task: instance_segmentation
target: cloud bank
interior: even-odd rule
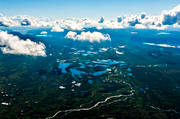
[[[94,42],[98,42],[106,40],[111,40],[110,36],[108,35],[110,34],[103,34],[99,32],[92,32],[92,33],[88,31],[89,32],[81,32],[81,34],[77,34],[76,32],[70,31],[69,31],[66,36],[66,38],[72,39],[75,40],[85,41]]]
[[[27,26],[34,27],[52,27],[52,32],[63,32],[63,29],[76,30],[83,30],[84,28],[95,27],[98,29],[106,28],[111,29],[118,29],[122,28],[133,27],[139,29],[165,29],[169,27],[180,27],[180,5],[179,5],[174,8],[170,10],[161,11],[163,12],[158,16],[153,16],[145,14],[147,13],[142,13],[138,15],[122,16],[118,16],[117,18],[108,20],[103,17],[98,18],[100,19],[79,18],[75,18],[57,19],[52,19],[39,17],[25,16],[8,16],[0,15],[0,26],[10,27],[15,26],[20,26],[29,27]]]
[[[42,43],[38,43],[34,42],[29,39],[25,40],[20,39],[18,36],[15,36],[4,31],[0,31],[0,48],[2,52],[2,53],[7,54],[16,54],[23,55],[40,56],[46,56],[45,49],[45,45]]]

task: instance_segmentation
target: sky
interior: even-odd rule
[[[136,14],[141,14],[139,13],[145,12],[150,15],[160,15],[162,10],[168,10],[173,8],[179,4],[180,4],[180,0],[0,0],[0,13],[4,13],[3,14],[8,16],[23,15],[37,16],[55,18],[79,17],[83,17],[94,18],[98,17],[103,16],[107,18],[113,18],[117,16]]]

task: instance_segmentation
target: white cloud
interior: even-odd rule
[[[37,35],[35,36],[46,37],[47,36],[47,32],[45,31],[43,31],[39,34],[41,35]]]
[[[138,34],[138,32],[129,32],[132,34]]]
[[[99,30],[103,29],[103,27],[99,26],[97,26],[96,29]]]
[[[58,26],[54,26],[53,28],[52,26],[51,32],[64,32],[64,28],[63,30],[62,28]]]
[[[67,18],[69,19],[64,19],[59,21],[58,23],[62,28],[72,30],[83,30],[84,26],[85,27],[87,19],[83,19],[73,18]]]
[[[66,38],[72,39],[75,40],[87,41],[92,42],[98,42],[106,40],[111,40],[110,36],[108,35],[110,34],[103,34],[99,32],[92,32],[92,33],[88,31],[89,32],[80,32],[82,33],[78,35],[76,32],[69,31],[66,36]]]
[[[121,52],[120,52],[116,50],[116,54],[121,55],[125,53]]]
[[[69,31],[66,36],[66,38],[74,39],[78,38],[76,37],[77,35],[77,33],[72,31]]]
[[[122,16],[120,16],[114,19],[109,20],[104,18],[105,17],[100,17],[100,19],[79,18],[75,18],[57,19],[53,19],[37,17],[27,16],[12,16],[8,17],[3,15],[0,15],[0,26],[21,26],[40,27],[53,27],[51,32],[63,32],[65,28],[66,29],[73,30],[83,30],[84,28],[95,27],[98,29],[108,28],[111,29],[118,29],[122,28],[131,27],[139,29],[165,29],[169,27],[170,26],[176,27],[180,27],[180,5],[179,5],[171,10],[168,10],[164,11],[158,16],[152,16],[145,14],[147,13],[142,13],[138,15]]]
[[[171,10],[167,11],[167,10],[162,12],[162,24],[165,25],[172,25],[176,24],[180,25],[180,5],[177,6]]]
[[[46,31],[42,31],[40,34],[46,35],[48,33]]]
[[[158,35],[169,35],[171,33],[165,32],[162,32],[158,33]]]
[[[45,49],[45,45],[42,43],[38,43],[34,42],[29,39],[25,40],[20,39],[18,36],[15,36],[4,31],[0,31],[0,44],[1,48],[0,46],[1,51],[5,54],[20,54],[24,55],[41,56],[46,56]]]
[[[178,46],[166,44],[161,44],[149,43],[143,43],[146,45],[157,46],[161,47],[174,48],[178,48]]]

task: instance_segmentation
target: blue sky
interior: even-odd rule
[[[173,8],[179,4],[180,4],[180,0],[0,0],[0,13],[2,13],[5,15],[11,16],[16,15],[21,15],[42,16],[55,18],[76,17],[85,17],[96,18],[100,16],[103,16],[107,18],[113,18],[117,16],[124,15],[134,14],[138,14],[142,12],[146,12],[147,14],[154,15],[158,15],[160,14],[162,10],[168,10]]]

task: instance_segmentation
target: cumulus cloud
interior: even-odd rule
[[[51,32],[64,32],[64,28],[63,30],[62,28],[58,26],[54,26],[53,28],[52,26]]]
[[[43,31],[39,34],[41,35],[37,35],[35,36],[46,37],[47,36],[47,32],[45,31]]]
[[[40,34],[46,35],[48,33],[46,31],[42,31]]]
[[[66,36],[66,38],[72,39],[75,40],[85,41],[94,42],[98,42],[106,40],[111,40],[110,36],[108,35],[110,34],[103,34],[99,32],[88,32],[90,31],[86,32],[81,32],[81,34],[77,34],[76,32],[69,31]]]
[[[65,27],[66,29],[75,30],[83,30],[83,26],[76,24],[70,24]]]
[[[34,42],[29,39],[25,40],[20,39],[18,36],[15,36],[4,31],[0,31],[0,48],[2,52],[2,53],[7,54],[15,54],[24,55],[41,56],[46,56],[45,49],[45,45],[42,43],[38,43]]]
[[[163,25],[173,25],[177,23],[179,26],[180,24],[180,5],[176,6],[174,9],[167,11],[168,10],[164,11],[163,10],[162,17],[163,17],[162,22]]]
[[[83,30],[84,26],[85,27],[87,19],[82,19],[84,18],[80,19],[82,18],[70,18],[66,19],[60,20],[59,19],[58,24],[60,24],[61,27],[65,29],[74,30]]]

